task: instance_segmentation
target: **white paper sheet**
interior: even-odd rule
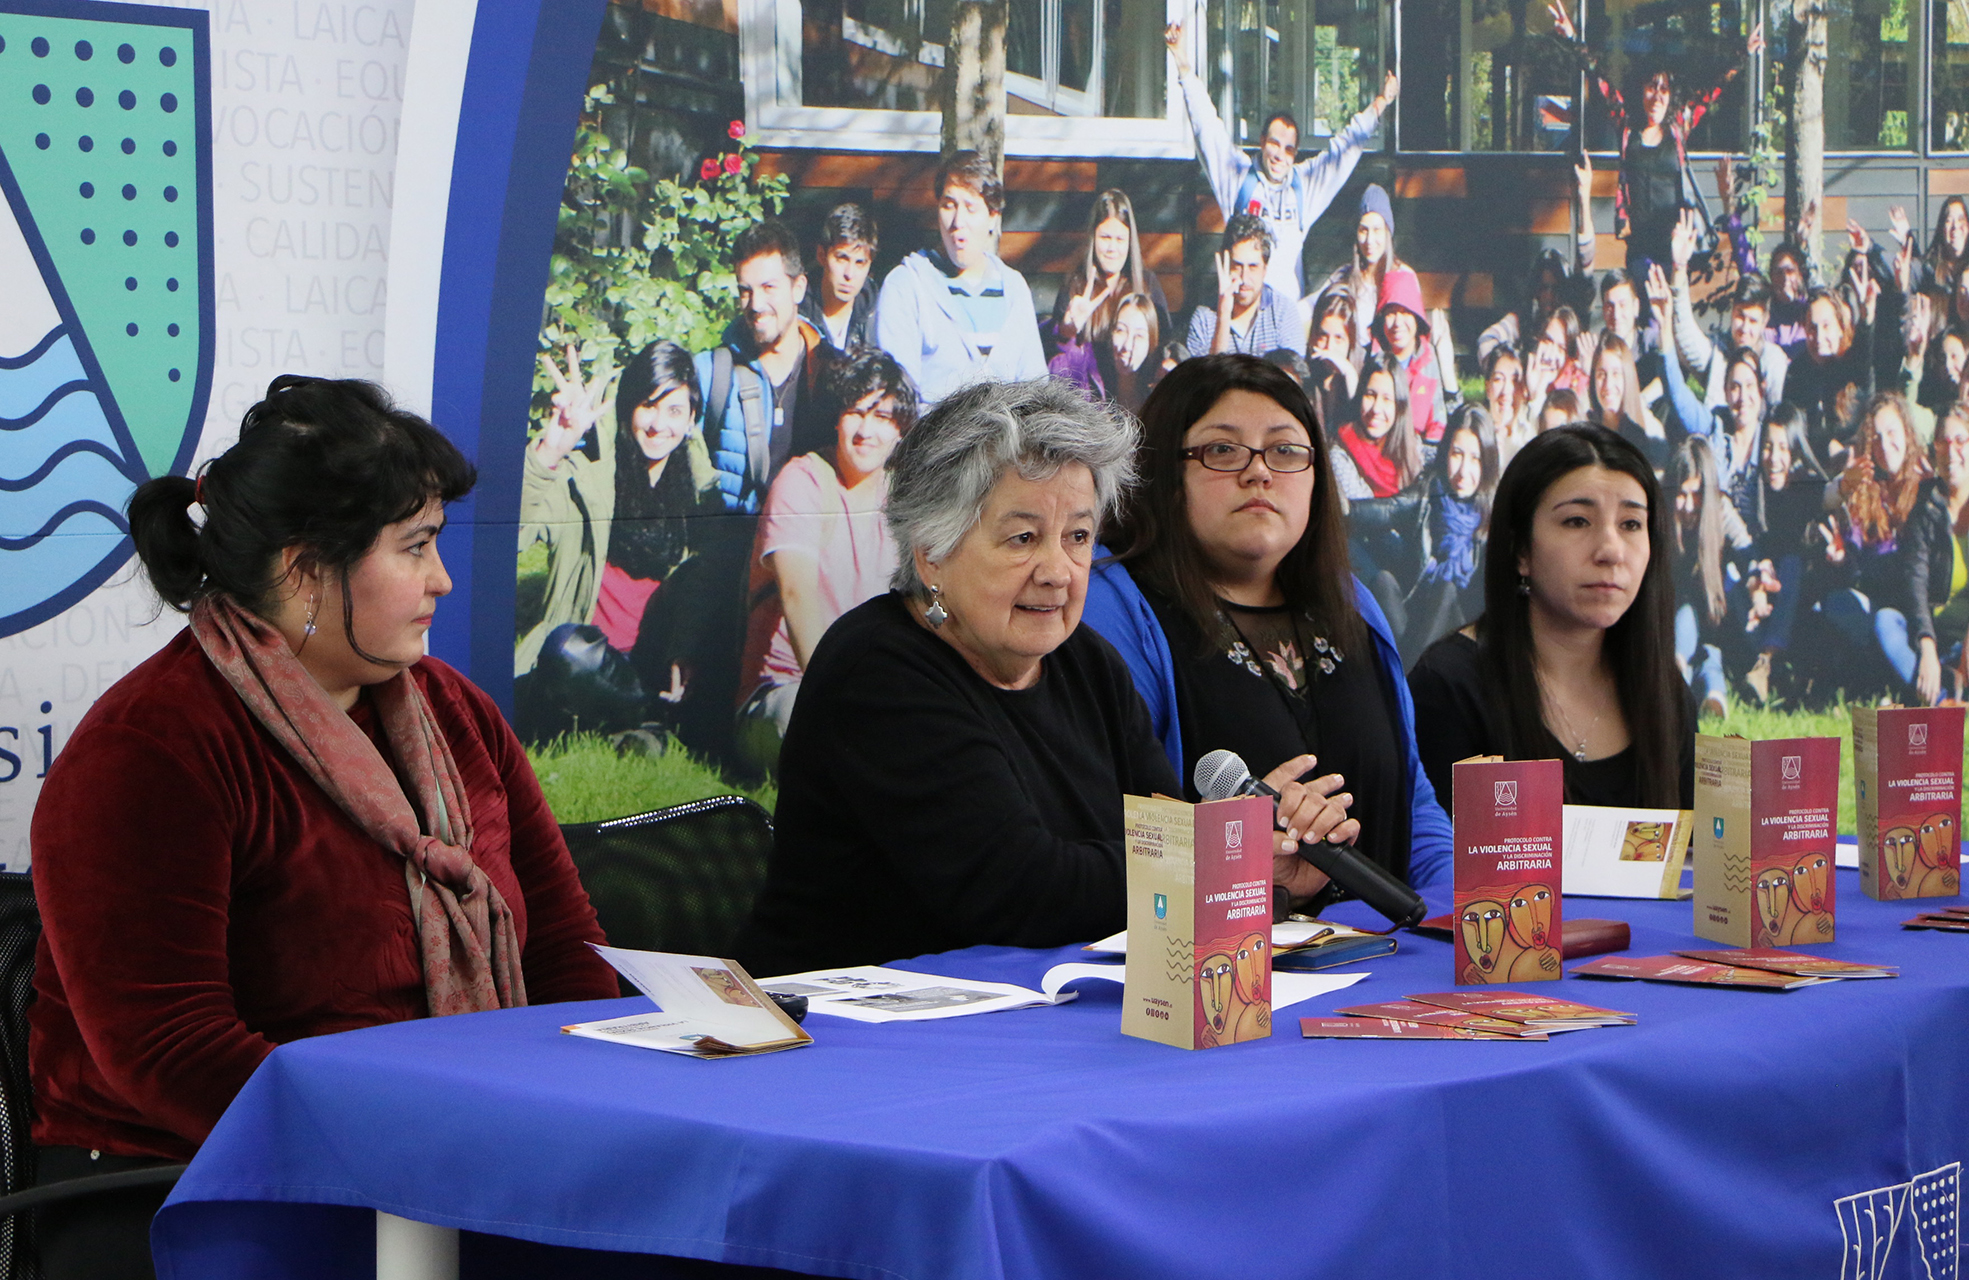
[[[1286,972],[1275,969],[1272,974],[1272,1008],[1276,1011],[1350,986],[1369,976],[1365,973],[1342,974]],[[1049,993],[1056,992],[1067,983],[1083,978],[1098,979],[1121,983],[1125,972],[1125,966],[1078,963],[1066,963],[1050,968],[1042,979],[1042,989]]]
[[[1566,805],[1563,811],[1563,891],[1566,896],[1599,896],[1640,899],[1661,899],[1665,879],[1672,893],[1679,883],[1687,842],[1676,826],[1682,817],[1678,811]],[[1640,848],[1671,849],[1666,858],[1632,859],[1630,844]],[[1675,863],[1672,873],[1664,863],[1669,859]],[[1659,830],[1643,832],[1642,827],[1651,825]]]
[[[1272,925],[1272,944],[1275,952],[1301,946],[1317,938],[1327,937],[1365,936],[1362,931],[1345,926],[1318,921],[1291,920]],[[1092,953],[1122,956],[1126,954],[1127,931],[1124,930],[1086,946],[1085,950]]]
[[[1014,985],[918,973],[885,966],[860,966],[807,972],[768,980],[760,984],[767,992],[807,996],[810,1012],[868,1022],[923,1021],[1059,1003],[1075,998],[1073,993],[1047,994]]]
[[[647,1012],[610,1019],[567,1026],[562,1029],[566,1034],[621,1043],[694,1057],[719,1056],[705,1053],[699,1043],[710,1032],[703,1023],[689,1017],[652,1010]]]

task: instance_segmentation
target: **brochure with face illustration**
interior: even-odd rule
[[[561,1027],[563,1033],[702,1058],[719,1058],[776,1051],[810,1044],[813,1040],[734,962],[716,958],[593,946],[595,951],[658,1006],[657,1011]]]
[[[1561,978],[1563,798],[1563,771],[1558,760],[1506,761],[1494,757],[1457,762],[1453,767],[1454,884],[1457,986],[1554,980]]]
[[[1739,947],[1817,945],[1834,940],[1835,881],[1833,876],[1840,762],[1837,737],[1750,741],[1739,737],[1696,736],[1693,852],[1695,865],[1694,932],[1699,937]]]
[[[1877,900],[1958,896],[1960,886],[1959,862],[1965,708],[1961,707],[1881,708],[1855,706],[1852,711],[1860,881],[1863,892]]]
[[[1270,1036],[1272,1006],[1272,850],[1275,813],[1270,797],[1240,797],[1194,805],[1166,798],[1125,796],[1124,809],[1128,942],[1122,1032],[1187,1049],[1211,1048]]]

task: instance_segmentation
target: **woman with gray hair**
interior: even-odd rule
[[[892,591],[843,614],[816,646],[781,751],[775,846],[767,883],[738,946],[739,958],[757,975],[874,963],[982,944],[1041,947],[1091,940],[1123,927],[1122,795],[1181,792],[1121,656],[1093,630],[1079,626],[1098,534],[1134,479],[1135,420],[1058,380],[974,385],[944,398],[892,454],[887,516],[900,556]],[[1287,836],[1281,857],[1295,863],[1293,832],[1322,832],[1345,820],[1344,806],[1280,776]]]
[[[759,975],[880,962],[974,945],[1054,946],[1101,937],[1123,926],[1122,795],[1176,792],[1178,785],[1121,660],[1104,640],[1078,625],[1097,536],[1133,479],[1134,420],[1108,405],[1087,402],[1069,383],[1042,381],[974,385],[948,396],[901,442],[892,458],[887,516],[900,555],[892,591],[843,614],[815,648],[782,749],[774,851],[769,878],[737,950],[744,965]]]

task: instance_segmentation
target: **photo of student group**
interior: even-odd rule
[[[654,341],[618,371],[543,351],[555,389],[525,448],[521,543],[546,547],[543,600],[517,641],[519,720],[530,741],[581,728],[675,739],[735,777],[779,781],[811,666],[840,619],[889,598],[962,651],[971,626],[931,568],[948,546],[909,542],[894,490],[917,438],[960,413],[1012,413],[971,398],[1049,379],[1134,442],[1125,480],[1059,584],[1067,618],[1118,650],[1169,763],[1183,778],[1203,751],[1235,744],[1260,773],[1315,754],[1382,848],[1436,848],[1449,762],[1482,750],[1563,758],[1572,793],[1599,803],[1685,803],[1693,724],[1746,706],[1824,710],[1849,700],[1934,704],[1962,697],[1969,618],[1969,205],[1949,196],[1926,236],[1896,206],[1888,238],[1849,225],[1843,259],[1819,267],[1813,206],[1780,234],[1753,236],[1748,203],[1710,213],[1688,157],[1688,136],[1764,43],[1756,26],[1721,75],[1685,85],[1674,67],[1628,67],[1619,85],[1556,5],[1550,44],[1579,66],[1616,145],[1613,228],[1625,265],[1597,267],[1593,161],[1576,151],[1568,184],[1572,236],[1498,284],[1501,319],[1461,334],[1406,258],[1396,198],[1355,171],[1401,88],[1392,69],[1357,113],[1309,146],[1291,112],[1275,111],[1239,146],[1194,71],[1182,25],[1166,32],[1201,181],[1222,220],[1215,244],[1191,256],[1186,305],[1174,307],[1146,252],[1137,207],[1159,193],[1110,187],[1092,194],[1079,248],[1048,300],[1000,250],[1008,191],[999,165],[975,151],[946,151],[906,201],[913,223],[854,200],[750,224],[729,251],[739,313],[709,350]],[[1016,625],[1056,585],[1041,566],[994,598]],[[1340,264],[1307,272],[1309,232],[1352,247]],[[1057,464],[1007,446],[1011,473],[1038,484]],[[1334,741],[1321,724],[1373,727]],[[1741,190],[1725,156],[1719,190]]]

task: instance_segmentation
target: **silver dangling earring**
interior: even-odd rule
[[[1528,576],[1524,575],[1520,575],[1520,579],[1517,588],[1518,594],[1525,597],[1529,597],[1532,593],[1532,588]]]
[[[303,631],[303,639],[301,644],[296,650],[297,657],[316,632],[317,628],[316,622],[318,611],[318,594],[311,596]]]
[[[941,602],[939,585],[931,585],[929,589],[933,600],[924,613],[925,620],[935,629],[940,629],[949,618],[949,614]]]

